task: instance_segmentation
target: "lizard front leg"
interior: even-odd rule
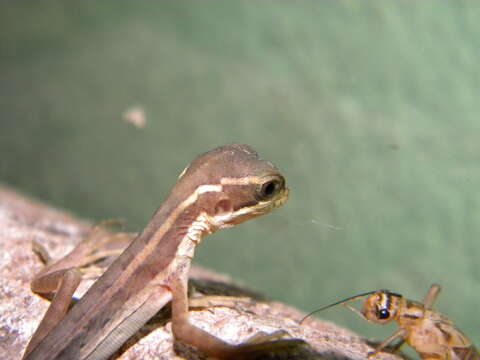
[[[190,323],[188,317],[189,304],[188,301],[188,288],[185,276],[182,276],[174,280],[171,290],[172,290],[172,331],[175,338],[179,341],[188,344],[209,355],[222,358],[224,354],[230,352],[233,346],[223,341],[195,326]]]
[[[297,348],[302,347],[306,344],[303,340],[295,339],[282,339],[278,340],[278,333],[275,333],[271,336],[263,334],[259,337],[254,335],[251,342],[237,345],[231,345],[191,324],[188,319],[188,309],[189,307],[186,280],[182,278],[177,278],[172,286],[172,329],[175,339],[181,342],[192,346],[204,353],[210,356],[221,359],[234,359],[243,360],[257,358],[259,354],[270,353],[278,354],[294,352]]]

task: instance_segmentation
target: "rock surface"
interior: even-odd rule
[[[33,239],[46,247],[54,259],[58,259],[69,251],[89,233],[91,225],[65,212],[53,208],[19,194],[5,187],[0,188],[0,359],[21,359],[25,347],[48,306],[48,302],[30,291],[29,283],[34,274],[41,269],[42,263],[32,251],[31,244]],[[240,303],[235,309],[219,307],[198,311],[190,311],[190,318],[192,323],[230,343],[241,343],[260,331],[267,333],[284,330],[293,338],[303,339],[309,343],[310,347],[299,354],[280,357],[267,357],[271,359],[366,359],[366,354],[373,350],[363,339],[349,331],[327,322],[308,320],[300,327],[298,322],[305,314],[281,303],[253,300]],[[167,311],[163,311],[151,321],[111,358],[124,360],[149,359],[202,359],[202,356],[193,350],[180,346],[175,346],[181,356],[174,351],[174,343]],[[195,281],[195,286],[204,292],[209,288],[214,288],[214,293],[225,294],[234,290],[244,294],[249,292],[233,286],[229,278],[198,267],[193,267],[191,277]],[[80,297],[94,280],[84,280],[75,295]],[[402,359],[397,356],[382,353],[377,359]]]

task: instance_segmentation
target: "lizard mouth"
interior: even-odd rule
[[[222,228],[226,228],[234,226],[249,220],[268,213],[273,210],[284,205],[287,201],[289,196],[289,188],[284,188],[273,197],[267,200],[258,202],[254,205],[244,207],[232,212],[219,216],[213,217],[209,217],[208,221],[210,224],[212,232]]]
[[[236,225],[248,220],[268,213],[273,210],[282,206],[287,202],[289,195],[289,188],[284,188],[274,197],[268,200],[259,202],[255,205],[243,208],[236,211],[230,214],[230,218],[225,222],[225,226],[231,226]]]
[[[289,188],[284,188],[280,193],[276,199],[275,200],[274,198],[272,210],[273,209],[283,206],[287,201],[288,200],[290,191]]]

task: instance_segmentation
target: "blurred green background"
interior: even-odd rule
[[[232,141],[247,143],[281,168],[292,191],[288,205],[270,216],[212,236],[198,250],[195,262],[229,274],[269,296],[308,311],[356,293],[385,287],[420,301],[433,281],[444,286],[437,308],[448,315],[480,345],[480,316],[476,316],[480,291],[477,237],[480,233],[478,184],[480,178],[479,103],[480,7],[467,1],[420,2],[408,1],[351,1],[305,1],[219,2],[206,1],[138,2],[116,1],[92,2],[1,2],[0,13],[0,181],[93,221],[111,218],[125,219],[132,230],[141,230],[174,183],[179,173],[197,154]],[[320,315],[367,335],[385,338],[391,331],[362,321],[342,307]],[[122,112],[135,105],[145,108],[148,125],[139,130],[123,121]]]

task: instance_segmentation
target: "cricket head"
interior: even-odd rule
[[[361,311],[362,315],[369,321],[376,323],[383,324],[387,323],[396,318],[402,297],[401,295],[385,290],[380,290],[371,294],[366,298]]]

